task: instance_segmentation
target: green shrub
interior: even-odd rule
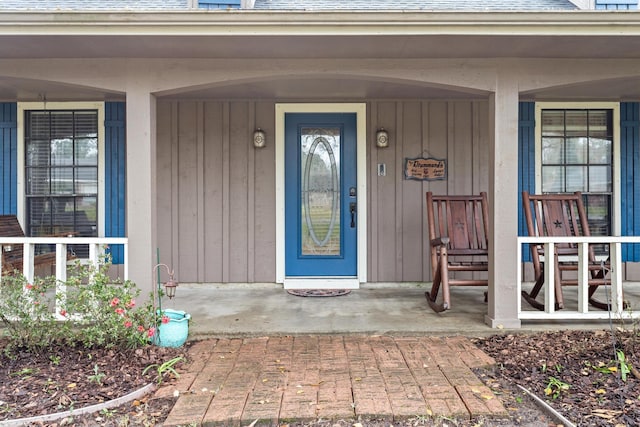
[[[33,350],[47,346],[58,340],[63,335],[51,307],[55,302],[55,297],[51,295],[55,292],[55,278],[38,278],[31,283],[27,283],[26,279],[21,275],[2,276],[0,288],[0,318],[6,327],[11,346],[28,348]]]
[[[113,347],[135,348],[148,344],[155,333],[156,323],[150,303],[138,308],[136,300],[141,292],[133,282],[110,278],[108,274],[109,263],[105,260],[97,265],[76,263],[72,268],[67,280],[57,286],[66,287],[66,292],[55,293],[56,279],[52,277],[34,280],[33,284],[27,282],[23,275],[18,274],[2,277],[0,288],[0,319],[5,324],[11,346],[28,349],[34,351],[44,349],[55,343],[69,346],[100,347],[108,348]]]

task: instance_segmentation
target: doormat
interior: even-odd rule
[[[292,295],[304,297],[329,297],[346,295],[350,293],[351,291],[347,289],[291,289],[286,291]]]

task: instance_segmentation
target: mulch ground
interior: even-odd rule
[[[476,340],[475,344],[496,360],[496,367],[490,371],[479,373],[486,383],[494,384],[494,389],[506,388],[512,390],[513,385],[519,384],[545,400],[552,407],[570,421],[581,426],[640,426],[640,373],[636,368],[640,368],[640,334],[636,331],[614,329],[598,331],[565,331],[520,335],[502,335]]]
[[[509,418],[496,420],[436,420],[418,417],[393,422],[394,426],[440,425],[457,426],[537,426],[556,425],[515,385],[520,384],[541,398],[572,422],[581,426],[640,426],[640,376],[634,367],[640,367],[640,334],[636,331],[561,331],[535,334],[503,334],[474,340],[475,344],[496,360],[494,369],[480,370],[475,373],[499,396],[510,413]],[[56,348],[42,355],[17,352],[0,354],[0,421],[63,411],[95,404],[122,396],[158,380],[158,371],[154,367],[142,376],[142,371],[150,365],[159,365],[180,355],[188,357],[189,344],[181,349],[150,347],[129,351]],[[155,399],[150,396],[119,407],[88,415],[40,425],[146,426],[162,424],[176,400],[172,398]],[[390,426],[389,420],[326,420],[289,426],[314,426],[318,427],[349,426],[359,423],[364,427]],[[625,363],[616,362],[616,351],[625,356]],[[162,384],[171,384],[172,378],[163,375]],[[625,367],[630,369],[624,380],[622,372]],[[178,364],[178,372],[187,366]]]
[[[133,392],[151,383],[158,383],[160,375],[156,366],[181,355],[186,355],[187,347],[179,349],[150,346],[134,350],[116,350],[73,348],[62,347],[49,349],[46,353],[30,353],[13,350],[9,352],[0,345],[4,350],[0,356],[0,421],[32,417],[76,409],[109,401]],[[111,418],[128,417],[133,422],[125,425],[155,425],[166,417],[174,402],[171,398],[153,402],[153,407],[149,406],[149,398],[145,397],[117,410],[105,410],[90,417],[84,417],[87,425],[97,425],[109,422]],[[169,370],[162,370],[162,382],[171,381]],[[77,425],[82,424],[81,419],[65,421]],[[143,376],[143,371],[150,366],[151,366]]]

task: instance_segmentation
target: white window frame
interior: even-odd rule
[[[97,110],[98,116],[98,197],[97,225],[98,237],[104,237],[105,211],[104,195],[105,193],[105,179],[104,175],[105,167],[105,132],[104,125],[105,119],[104,102],[19,102],[17,105],[17,192],[18,196],[17,205],[17,217],[24,230],[26,222],[26,215],[25,206],[26,202],[25,183],[25,130],[24,115],[25,111],[34,110]]]
[[[541,193],[542,177],[542,139],[541,120],[542,110],[549,109],[560,109],[564,110],[575,109],[605,109],[612,110],[613,141],[612,172],[612,218],[611,231],[614,236],[621,236],[621,189],[620,168],[621,164],[620,151],[620,104],[617,102],[536,102],[535,107],[535,188],[536,193]]]

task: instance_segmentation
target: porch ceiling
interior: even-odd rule
[[[535,91],[525,92],[521,92],[521,97],[534,100],[588,100],[592,101],[601,100],[635,100],[640,99],[640,77],[621,79],[613,79],[599,80],[586,83],[576,84],[547,88]]]
[[[45,100],[45,94],[47,100],[64,101],[86,101],[123,99],[124,94],[76,85],[72,85],[39,80],[6,77],[0,76],[0,100],[41,101]]]
[[[350,77],[309,77],[301,78],[293,76],[286,76],[280,79],[275,79],[237,83],[221,86],[191,88],[174,93],[161,93],[156,95],[168,98],[195,99],[219,98],[226,99],[242,98],[247,99],[393,99],[462,99],[486,98],[489,94],[481,91],[464,88],[454,88],[434,86],[412,82],[370,80],[366,78]]]

